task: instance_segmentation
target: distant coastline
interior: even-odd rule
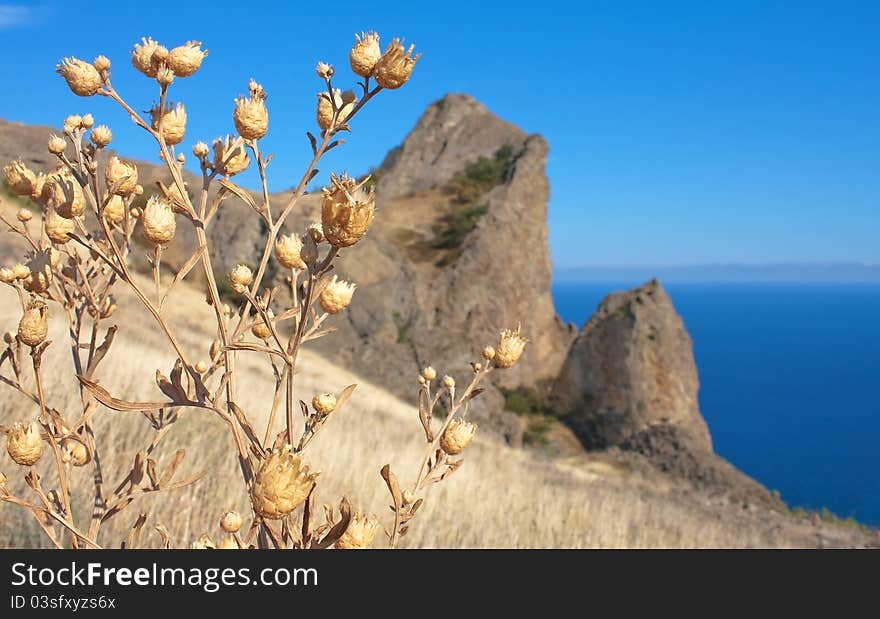
[[[643,282],[655,277],[666,283],[703,282],[720,283],[724,282],[775,283],[863,283],[880,284],[880,262],[852,262],[851,263],[775,264],[728,264],[637,266],[600,266],[558,267],[554,269],[554,282]]]

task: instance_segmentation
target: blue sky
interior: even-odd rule
[[[89,111],[114,129],[116,149],[136,157],[154,158],[149,142],[107,101],[75,98],[51,70],[63,55],[92,59],[99,52],[112,58],[114,83],[138,109],[147,110],[156,95],[152,84],[129,67],[129,51],[140,36],[151,35],[169,47],[199,38],[211,52],[200,73],[173,86],[190,113],[186,145],[231,131],[231,102],[254,76],[269,92],[271,123],[265,149],[278,154],[270,169],[276,190],[292,185],[310,154],[303,132],[313,127],[315,95],[320,85],[312,70],[318,59],[334,63],[347,75],[347,53],[356,31],[375,28],[385,39],[402,34],[424,53],[409,84],[400,91],[385,93],[358,119],[346,145],[333,154],[322,168],[364,172],[405,136],[426,106],[448,92],[469,92],[502,117],[549,140],[551,253],[557,266],[598,265],[862,261],[880,262],[880,2],[626,2],[533,3],[448,1],[421,6],[417,3],[316,3],[210,3],[207,11],[192,3],[159,3],[154,10],[116,2],[25,4],[0,1],[0,49],[5,96],[0,97],[0,119],[58,125],[67,113]]]

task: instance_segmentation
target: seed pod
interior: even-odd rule
[[[122,160],[113,155],[108,162],[105,169],[105,178],[108,191],[114,191],[115,194],[126,196],[134,193],[138,184],[138,170],[134,163]]]
[[[42,343],[46,338],[48,330],[48,309],[45,303],[40,300],[35,300],[29,306],[20,320],[18,328],[18,339],[28,346],[35,347]]]
[[[349,60],[352,71],[356,74],[362,77],[368,77],[372,75],[374,69],[382,54],[379,43],[379,35],[374,32],[367,32],[360,35],[356,35],[356,42],[350,52]]]
[[[495,353],[493,358],[493,362],[496,367],[503,369],[512,367],[520,358],[528,341],[528,340],[521,335],[521,326],[518,326],[516,330],[502,330],[499,343],[495,348]]]
[[[49,138],[47,147],[49,152],[56,155],[61,155],[65,151],[67,143],[65,139],[59,136],[53,134]]]
[[[326,80],[332,77],[334,73],[334,69],[332,65],[322,62],[318,62],[316,68],[316,72],[319,77]]]
[[[19,280],[23,280],[30,277],[30,269],[25,265],[21,263],[17,263],[12,269],[15,279]]]
[[[162,245],[166,244],[172,240],[176,231],[176,223],[174,214],[168,201],[159,197],[154,195],[148,201],[143,213],[143,232],[145,239],[156,245]]]
[[[88,114],[83,115],[80,122],[80,127],[84,129],[91,129],[94,125],[94,118],[91,113],[86,113]]]
[[[87,447],[80,439],[73,436],[68,436],[63,439],[60,446],[62,451],[62,458],[76,467],[83,467],[91,461],[91,455]]]
[[[330,99],[330,95],[325,91],[318,93],[317,122],[319,127],[323,130],[329,129],[333,120],[334,111]],[[344,103],[340,89],[334,89],[334,99],[336,106],[339,111],[336,122],[336,127],[344,124],[354,107],[356,100]]]
[[[487,360],[492,360],[495,355],[495,351],[494,347],[490,346],[485,346],[481,353],[482,357]]]
[[[31,196],[34,189],[34,184],[36,180],[36,175],[19,159],[4,167],[4,172],[9,189],[16,195],[26,197]]]
[[[449,425],[441,437],[440,442],[441,449],[448,455],[458,455],[466,448],[473,438],[477,429],[477,424],[468,422],[461,419],[455,419]]]
[[[444,387],[449,390],[454,389],[455,385],[455,381],[454,378],[448,375],[445,375],[442,382]]]
[[[33,466],[41,457],[43,453],[43,444],[40,432],[40,425],[34,421],[26,426],[21,423],[15,422],[7,435],[7,451],[10,457],[18,464],[22,466]]]
[[[242,264],[237,264],[229,274],[229,279],[232,289],[239,294],[244,294],[244,293],[253,281],[253,274],[250,268]]]
[[[111,224],[118,225],[123,221],[125,214],[125,207],[123,198],[117,194],[111,197],[104,208],[103,213],[104,218]]]
[[[148,77],[155,78],[158,72],[160,61],[168,56],[167,49],[163,47],[157,42],[149,38],[141,38],[142,44],[135,44],[132,54],[132,63],[134,67]]]
[[[336,549],[352,550],[368,548],[373,541],[379,529],[378,519],[374,516],[368,517],[357,512],[352,517],[346,530],[335,544]]]
[[[195,365],[195,369],[199,374],[203,374],[207,371],[209,367],[208,363],[202,360]]]
[[[237,511],[228,511],[221,517],[220,524],[222,530],[228,533],[234,533],[239,531],[243,524],[243,518]]]
[[[73,57],[62,59],[62,62],[56,67],[56,71],[64,78],[72,92],[80,96],[91,96],[95,94],[99,91],[102,84],[102,79],[97,69],[91,64]]]
[[[302,242],[298,236],[294,234],[290,234],[279,237],[275,244],[275,255],[279,263],[286,268],[302,270],[306,269],[306,265],[301,256]]]
[[[200,141],[196,143],[193,147],[192,151],[194,156],[200,160],[204,159],[209,154],[209,149],[206,143]]]
[[[52,282],[52,273],[50,255],[48,251],[41,251],[35,253],[28,263],[28,267],[30,274],[28,278],[24,279],[23,284],[24,288],[30,292],[39,294],[45,292]]]
[[[408,80],[417,61],[421,56],[421,52],[413,57],[414,44],[406,50],[399,39],[395,38],[375,65],[373,74],[378,85],[384,88],[391,89],[399,88]]]
[[[252,333],[257,337],[261,339],[266,340],[271,336],[271,331],[269,327],[265,322],[266,321],[261,320],[252,327]],[[274,314],[271,309],[266,312],[270,320],[274,318]]]
[[[428,366],[422,369],[421,376],[427,381],[432,381],[436,378],[437,374],[436,370],[432,366]]]
[[[176,76],[181,77],[187,77],[195,73],[200,67],[204,59],[208,54],[207,50],[201,50],[201,42],[197,41],[189,41],[184,45],[173,48],[169,54],[167,62],[169,66]]]
[[[268,111],[265,104],[266,96],[265,92],[261,86],[252,79],[249,86],[250,97],[240,97],[235,100],[233,118],[236,129],[241,137],[248,140],[260,139],[266,135],[268,128]]]
[[[322,415],[327,415],[334,411],[337,404],[337,400],[334,394],[330,393],[324,393],[313,396],[312,405],[315,410]]]
[[[305,501],[314,488],[318,474],[310,472],[308,466],[303,464],[299,455],[293,455],[288,446],[271,453],[259,469],[251,491],[251,499],[255,513],[261,517],[276,520],[284,517]]]
[[[363,179],[360,183],[343,173],[341,177],[331,173],[331,188],[324,188],[322,202],[322,229],[327,241],[335,247],[347,247],[355,244],[364,236],[372,221],[375,210],[375,194],[373,188],[367,192],[362,189],[368,178]]]
[[[16,216],[17,219],[22,222],[25,223],[31,220],[33,216],[33,214],[30,210],[25,208],[22,208],[17,211]]]
[[[70,174],[66,172],[51,174],[44,184],[41,195],[46,205],[54,208],[59,215],[68,219],[72,219],[83,214],[85,210],[85,198],[79,182]]]
[[[213,143],[214,158],[213,165],[215,170],[219,173],[225,176],[230,177],[243,171],[248,167],[250,160],[244,147],[240,144],[236,145],[234,139],[230,136],[226,136],[225,140],[218,138]]]
[[[209,351],[210,357],[213,363],[217,361],[222,352],[222,345],[220,340],[214,340],[211,345]]]
[[[0,282],[10,284],[16,280],[14,271],[10,268],[6,267],[2,267],[0,270]]]
[[[103,55],[98,55],[94,60],[93,64],[98,71],[101,72],[109,70],[111,66],[111,61],[107,57]]]
[[[169,103],[165,109],[161,110],[159,106],[155,106],[150,110],[152,122],[151,123],[153,129],[159,132],[160,118],[161,120],[161,132],[166,144],[170,146],[178,144],[183,140],[185,133],[187,117],[184,105],[181,102],[176,105]]]
[[[112,141],[112,131],[105,125],[99,125],[92,130],[90,134],[90,139],[95,146],[99,148],[105,147]]]
[[[350,303],[354,292],[356,288],[355,284],[343,280],[339,280],[335,274],[322,292],[320,296],[320,304],[323,310],[330,314],[337,314],[346,308]]]

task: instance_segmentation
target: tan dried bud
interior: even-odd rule
[[[87,447],[80,439],[72,436],[68,436],[63,439],[60,446],[62,453],[62,457],[68,462],[77,467],[83,467],[91,461],[91,456]]]
[[[19,280],[23,280],[30,277],[30,269],[25,265],[21,263],[18,263],[12,268],[15,279]]]
[[[492,360],[495,356],[495,351],[494,347],[490,346],[485,346],[481,352],[482,357],[486,360]]]
[[[4,172],[9,189],[17,196],[29,197],[33,193],[36,175],[19,159],[4,167]]]
[[[294,234],[289,234],[279,237],[275,244],[274,250],[276,258],[280,264],[286,268],[302,270],[306,269],[306,265],[301,257],[302,242],[298,236]]]
[[[104,208],[103,215],[106,220],[111,224],[116,225],[120,224],[123,220],[125,215],[125,206],[123,198],[119,195],[112,195]]]
[[[94,118],[92,114],[88,113],[81,117],[81,121],[80,124],[81,128],[86,129],[86,130],[91,129],[94,125]]]
[[[141,217],[142,213],[140,209],[136,207],[130,209],[129,213],[133,219],[138,219]]]
[[[98,55],[94,60],[93,64],[98,71],[101,72],[109,70],[111,66],[111,61],[107,57],[103,55]]]
[[[325,80],[331,78],[334,74],[334,69],[332,65],[322,62],[318,62],[316,68],[316,72],[319,77]]]
[[[379,526],[378,519],[374,516],[368,517],[357,512],[352,517],[346,530],[336,543],[335,548],[340,549],[349,550],[364,549],[370,546],[379,530]]]
[[[282,518],[290,513],[305,501],[314,488],[318,474],[310,472],[308,466],[303,464],[300,457],[291,453],[289,446],[272,452],[259,469],[251,490],[251,499],[255,513],[261,517],[274,520]]]
[[[252,332],[258,339],[267,340],[271,337],[271,331],[269,326],[261,318],[252,328]],[[271,309],[266,312],[271,322],[274,317],[274,313]]]
[[[421,372],[421,376],[427,381],[432,381],[436,378],[437,374],[436,370],[431,366],[426,366]]]
[[[191,549],[195,550],[216,549],[216,546],[211,538],[206,533],[202,533],[191,545]]]
[[[239,294],[244,294],[245,292],[253,281],[253,272],[249,267],[243,264],[237,264],[229,274],[229,279],[232,289]]]
[[[350,303],[354,292],[356,288],[355,284],[339,279],[335,274],[331,280],[322,291],[320,297],[320,304],[323,310],[330,314],[337,314],[346,308]]]
[[[168,55],[167,64],[178,77],[188,77],[195,73],[200,67],[205,57],[208,55],[208,50],[201,50],[201,42],[197,41],[190,41],[183,45],[173,48]]]
[[[228,511],[221,517],[220,526],[222,530],[228,533],[235,533],[239,531],[243,524],[243,517],[236,511]]]
[[[48,142],[48,151],[53,154],[57,155],[61,155],[66,149],[67,143],[65,139],[59,136],[53,134],[49,137]]]
[[[40,425],[34,421],[26,426],[18,422],[14,423],[7,435],[7,451],[10,457],[18,464],[22,466],[32,466],[39,461],[43,453],[43,444]]]
[[[71,134],[80,129],[82,120],[82,117],[78,115],[68,115],[65,119],[63,123],[63,131],[67,134]]]
[[[331,393],[321,393],[313,397],[312,405],[316,412],[322,415],[328,415],[336,408],[337,402],[336,396]]]
[[[455,388],[455,382],[454,378],[446,374],[443,378],[443,384],[445,388],[450,390]]]
[[[0,270],[0,282],[10,284],[16,280],[15,273],[11,268],[7,267],[2,267]]]
[[[208,156],[209,149],[206,143],[200,141],[195,144],[192,151],[194,156],[198,159],[202,160]]]
[[[362,77],[368,77],[372,75],[377,63],[382,56],[379,41],[379,35],[374,32],[367,32],[360,35],[356,35],[356,42],[350,52],[349,59],[351,68],[354,73]]]
[[[172,240],[176,231],[176,221],[170,203],[164,199],[154,195],[147,202],[143,215],[143,233],[146,240],[157,245],[164,245]]]
[[[248,155],[243,145],[237,144],[234,138],[228,136],[224,139],[217,138],[213,143],[214,159],[213,163],[214,169],[224,176],[232,176],[243,171],[248,167],[250,160]]]
[[[203,374],[208,370],[209,366],[207,362],[203,360],[201,360],[195,365],[195,369],[199,374]]]
[[[493,358],[493,362],[496,367],[503,369],[512,367],[520,358],[528,341],[528,340],[521,335],[521,326],[518,326],[516,330],[502,330],[499,343],[495,349],[495,354]]]
[[[149,38],[141,38],[141,44],[135,44],[132,54],[132,63],[134,67],[148,77],[156,78],[160,64],[164,58],[168,56],[167,49],[163,47],[157,42]]]
[[[35,300],[30,304],[20,320],[18,327],[18,339],[23,343],[31,347],[35,347],[41,344],[46,338],[48,331],[48,309],[45,303],[40,300]]]
[[[212,343],[209,350],[209,354],[212,362],[216,362],[220,356],[222,352],[222,344],[220,340],[215,339]]]
[[[95,146],[99,148],[105,147],[112,141],[112,131],[105,125],[99,125],[92,130],[90,134],[90,139]]]
[[[399,88],[408,80],[417,61],[421,56],[421,52],[413,57],[414,44],[405,50],[401,41],[396,37],[388,47],[376,64],[374,71],[374,76],[378,85],[384,88],[391,89]]]
[[[136,165],[132,162],[122,160],[116,156],[112,156],[105,167],[105,178],[108,191],[125,196],[135,192],[138,185],[138,171]]]
[[[160,131],[160,120],[161,122],[161,133],[166,144],[170,146],[178,144],[183,140],[185,133],[187,117],[184,105],[181,103],[175,104],[169,103],[163,111],[158,105],[150,109],[152,129]]]
[[[479,363],[474,363],[472,367],[473,367],[474,372],[480,372],[483,368],[483,367],[482,363],[481,363],[477,362]]]
[[[265,103],[266,97],[265,91],[255,81],[251,80],[250,85],[250,97],[238,97],[235,101],[235,105],[233,113],[233,118],[236,129],[241,137],[248,140],[256,140],[265,136],[268,129],[268,111]]]
[[[177,160],[180,164],[184,164],[186,160],[184,153],[178,153],[176,158]]]
[[[85,210],[85,198],[79,182],[68,172],[51,174],[44,184],[41,196],[44,203],[49,207],[54,207],[58,214],[69,219],[82,215]]]
[[[341,177],[331,174],[331,188],[323,188],[322,209],[322,229],[327,241],[335,247],[347,247],[355,244],[364,236],[373,219],[375,208],[375,193],[372,188],[368,191],[362,190],[369,177],[359,182],[343,173]]]
[[[100,74],[96,68],[91,64],[73,57],[62,59],[61,63],[56,67],[56,72],[60,74],[65,80],[71,91],[80,96],[91,96],[96,94],[100,89],[103,81]]]
[[[73,220],[62,217],[56,213],[54,209],[50,208],[46,212],[44,220],[44,224],[47,235],[52,242],[63,245],[71,240],[69,234],[73,233],[75,229],[75,225]]]
[[[33,212],[26,208],[20,208],[16,214],[16,218],[23,223],[25,223],[31,220],[33,216]]]
[[[441,437],[440,442],[441,449],[448,455],[458,455],[466,448],[473,438],[477,429],[477,424],[468,422],[461,419],[454,419],[448,426]]]
[[[410,504],[414,503],[418,498],[409,490],[405,490],[402,494],[405,503]]]
[[[50,253],[46,250],[37,252],[32,256],[27,265],[31,275],[23,281],[24,288],[30,292],[39,294],[45,292],[51,284],[53,279]]]
[[[328,92],[324,91],[318,93],[317,120],[318,126],[325,131],[329,129],[333,121],[334,109]],[[334,89],[333,94],[335,103],[338,113],[335,127],[338,127],[345,123],[353,108],[356,100],[347,104],[343,102],[342,95],[339,89]]]

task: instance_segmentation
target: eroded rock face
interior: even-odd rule
[[[697,395],[699,384],[690,338],[668,295],[656,279],[638,288],[609,295],[580,333],[572,346],[553,391],[558,407],[587,448],[594,449],[616,446],[635,448],[649,440],[654,428],[673,427],[688,451],[703,451],[711,453],[712,445],[708,429],[699,411]]]

